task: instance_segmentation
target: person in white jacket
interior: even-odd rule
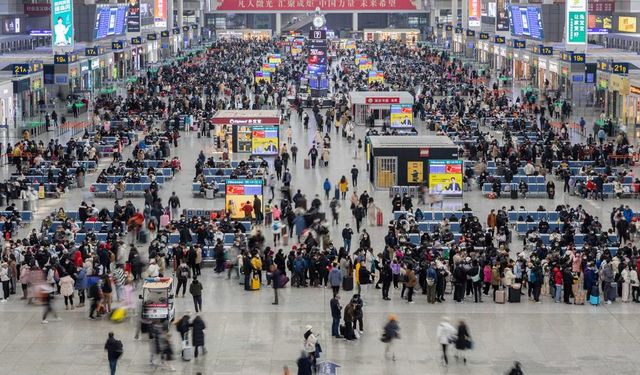
[[[0,280],[2,284],[3,293],[3,297],[0,301],[1,302],[5,302],[8,300],[10,293],[10,285],[9,268],[8,263],[4,262],[0,265]]]
[[[308,324],[305,328],[303,347],[304,351],[308,354],[309,358],[312,363],[314,369],[316,365],[316,357],[318,353],[316,353],[317,338],[312,331],[312,326]]]
[[[631,291],[631,296],[633,301],[637,303],[640,302],[639,297],[640,287],[640,283],[637,272],[636,268],[632,266],[629,272],[629,276]]]
[[[443,354],[443,361],[445,366],[448,365],[448,361],[447,352],[448,346],[455,341],[457,331],[451,324],[448,317],[443,317],[443,321],[438,325],[436,336],[437,334],[438,341],[442,348]]]
[[[628,264],[624,266],[626,267],[621,271],[622,286],[621,297],[621,301],[624,302],[629,302],[630,298],[631,291],[630,278],[630,267]]]
[[[510,267],[506,267],[504,270],[504,279],[503,281],[504,287],[508,289],[515,281],[515,276]]]

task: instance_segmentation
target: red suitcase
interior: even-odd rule
[[[310,159],[304,159],[304,168],[306,169],[310,169],[311,167],[311,163]]]
[[[383,224],[383,214],[381,209],[377,209],[376,216],[376,222],[377,226],[382,226]]]

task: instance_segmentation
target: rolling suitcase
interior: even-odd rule
[[[343,277],[342,288],[345,291],[349,291],[353,290],[354,281],[353,277],[345,277],[344,279]]]
[[[598,305],[599,303],[599,290],[598,286],[593,286],[591,291],[590,298],[590,304],[593,305]]]
[[[497,290],[495,294],[495,303],[500,304],[504,304],[505,302],[505,292],[502,288],[501,290]]]
[[[311,167],[311,163],[310,159],[304,159],[304,169],[310,169]]]
[[[520,292],[521,288],[521,284],[514,284],[509,287],[509,289],[508,302],[513,303],[517,303],[521,302],[521,294]]]
[[[160,218],[160,227],[164,228],[165,227],[170,223],[170,218],[168,214],[162,214]]]
[[[205,198],[208,199],[214,199],[214,190],[212,189],[205,189]]]
[[[382,210],[378,208],[376,212],[376,225],[378,226],[382,226],[383,224],[383,215]]]
[[[341,324],[340,326],[339,324],[339,335],[344,337],[345,335],[345,326]]]
[[[148,235],[146,231],[141,230],[138,235],[138,242],[140,242],[142,244],[146,244],[148,240]]]
[[[254,291],[260,290],[261,286],[259,278],[257,276],[253,276],[251,280],[251,290]]]
[[[511,197],[511,199],[513,199],[517,200],[518,198],[518,190],[516,189],[511,189],[510,195]]]
[[[288,235],[285,233],[283,233],[281,237],[282,237],[282,245],[284,246],[288,246]]]
[[[611,282],[605,293],[605,300],[608,301],[614,302],[617,296],[617,282]]]
[[[579,291],[575,294],[574,303],[576,305],[583,305],[585,304],[586,294],[584,291]]]
[[[190,361],[193,357],[193,348],[189,342],[188,337],[188,335],[185,335],[185,340],[182,341],[182,360],[185,361]]]

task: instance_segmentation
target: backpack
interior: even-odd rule
[[[123,345],[121,341],[119,340],[115,340],[114,347],[114,351],[116,355],[117,360],[118,359],[122,356],[123,352]]]
[[[180,273],[180,277],[185,279],[189,277],[189,269],[186,267],[181,267]]]

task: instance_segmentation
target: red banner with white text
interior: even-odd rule
[[[324,11],[378,11],[391,10],[406,11],[417,10],[420,4],[418,0],[218,0],[217,11],[290,11],[294,12],[301,11],[314,11],[317,7]]]

